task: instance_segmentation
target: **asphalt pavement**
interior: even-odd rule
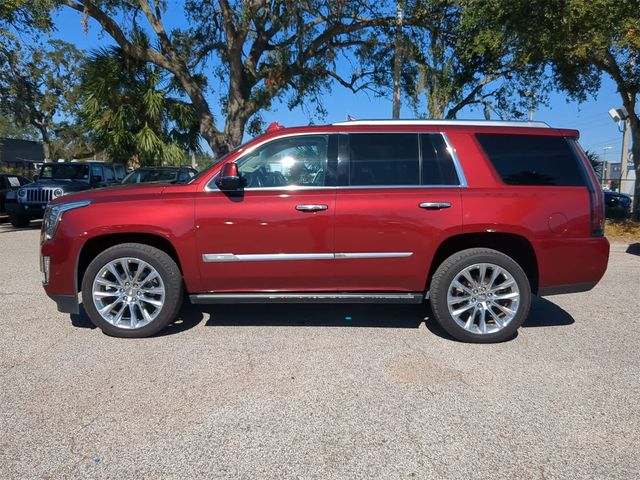
[[[387,479],[414,478],[631,479],[640,476],[640,245],[614,244],[607,275],[592,292],[536,299],[527,322],[514,340],[494,345],[471,345],[453,341],[435,323],[424,306],[306,305],[184,306],[180,320],[160,336],[139,340],[112,339],[93,327],[84,315],[59,314],[41,288],[38,261],[38,227],[20,230],[0,224],[0,478],[94,478]]]

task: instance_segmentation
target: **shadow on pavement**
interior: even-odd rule
[[[554,303],[545,298],[534,296],[532,299],[531,309],[528,317],[522,326],[524,328],[540,327],[563,326],[567,326],[575,323],[574,318],[566,311]]]
[[[626,253],[632,254],[633,255],[640,256],[640,243],[634,243],[629,245],[626,251]]]
[[[416,305],[372,304],[249,304],[227,305],[193,305],[186,300],[179,313],[178,319],[155,336],[173,335],[195,327],[208,317],[205,325],[209,327],[232,326],[240,327],[247,326],[276,327],[288,326],[301,327],[345,327],[368,328],[418,328],[423,321],[431,333],[445,339],[455,341],[433,318],[428,304]],[[570,325],[574,323],[573,317],[560,307],[545,299],[534,296],[529,316],[522,327],[526,328]],[[96,328],[89,319],[81,305],[79,315],[70,315],[72,326],[79,328]]]
[[[22,228],[18,228],[14,227],[9,222],[0,224],[0,234],[12,233],[14,232],[34,230],[40,230],[42,222],[41,220],[34,220],[26,227]]]
[[[428,309],[423,305],[356,304],[240,304],[238,305],[201,305],[202,310],[210,315],[207,326],[304,326],[390,328],[417,328],[424,320]]]

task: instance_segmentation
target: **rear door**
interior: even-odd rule
[[[442,134],[397,133],[354,133],[344,137],[349,147],[344,149],[349,161],[340,163],[339,178],[340,185],[336,199],[336,232],[335,241],[337,286],[340,291],[399,291],[420,292],[425,289],[427,273],[434,253],[443,238],[462,231],[462,210],[460,188],[466,183],[451,149]]]

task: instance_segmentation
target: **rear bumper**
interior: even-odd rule
[[[562,285],[550,286],[541,288],[537,291],[539,296],[550,296],[555,295],[576,293],[585,292],[590,290],[594,288],[597,284],[597,282],[593,282],[591,283],[583,283]]]
[[[590,290],[601,280],[607,269],[609,254],[609,241],[604,237],[554,240],[538,243],[536,250],[539,268],[539,282],[538,295],[550,295],[582,292]]]

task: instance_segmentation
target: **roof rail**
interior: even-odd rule
[[[351,126],[364,125],[397,125],[418,126],[422,125],[427,126],[439,126],[443,125],[456,126],[479,126],[502,127],[518,127],[541,128],[551,128],[547,123],[538,121],[505,121],[483,120],[394,120],[375,119],[371,120],[362,120],[344,121],[331,124],[335,126],[347,125]]]

